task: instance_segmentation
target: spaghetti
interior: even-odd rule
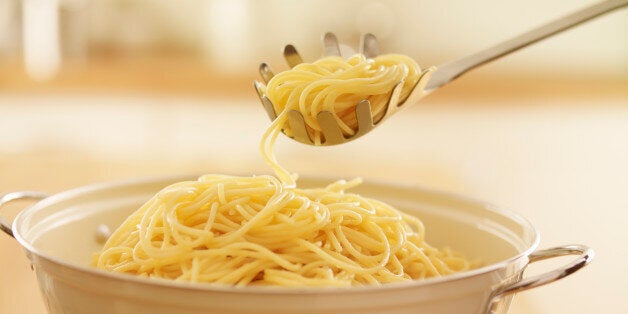
[[[363,97],[378,99],[386,94],[384,86],[392,86],[403,79],[410,87],[419,66],[409,69],[405,64],[409,58],[391,54],[375,62],[358,55],[346,60],[336,57],[298,66],[273,78],[266,91],[275,104],[283,100],[278,117],[264,134],[262,141],[262,153],[278,176],[241,177],[222,175],[204,175],[196,181],[179,182],[163,189],[124,221],[107,241],[102,251],[94,255],[93,263],[95,267],[109,271],[176,280],[240,286],[262,285],[283,286],[343,286],[372,285],[445,275],[469,269],[473,265],[462,256],[448,249],[439,250],[424,242],[425,228],[419,219],[399,211],[382,202],[345,191],[361,183],[359,178],[348,182],[341,180],[322,188],[304,189],[296,187],[295,177],[279,166],[271,153],[273,144],[285,121],[285,109],[300,106],[297,96],[304,97],[304,103],[319,104],[301,108],[308,117],[329,105],[350,131],[352,122],[346,115],[351,100]],[[346,79],[357,85],[361,79],[382,89],[363,89],[351,94],[343,94]],[[308,119],[308,126],[317,133],[315,119]],[[309,98],[315,98],[325,92],[319,101],[308,102]],[[293,82],[304,76],[302,85]],[[374,69],[367,69],[367,64],[376,65]],[[328,96],[336,99],[327,104]]]

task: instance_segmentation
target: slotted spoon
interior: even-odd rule
[[[325,146],[342,144],[360,137],[369,132],[400,109],[410,107],[406,103],[413,104],[421,98],[453,80],[472,69],[504,56],[543,39],[554,35],[596,17],[628,5],[628,0],[611,0],[598,3],[584,8],[489,48],[445,64],[436,68],[432,67],[424,70],[409,96],[404,99],[400,99],[402,88],[401,82],[397,83],[393,88],[384,110],[384,114],[375,120],[371,113],[371,105],[368,99],[360,101],[356,106],[357,129],[353,135],[344,135],[330,111],[321,111],[317,117],[324,139],[319,143],[315,143],[308,133],[304,117],[299,111],[291,110],[287,112],[288,122],[292,132],[291,138],[304,144]],[[359,51],[368,58],[373,58],[379,54],[378,42],[373,34],[364,34],[361,39]],[[271,120],[276,119],[277,114],[271,101],[264,93],[264,84],[255,80],[254,86],[265,110]],[[340,55],[340,51],[336,37],[333,33],[326,33],[323,38],[324,52],[326,56]],[[291,68],[303,62],[295,47],[290,44],[284,47],[283,56]],[[274,75],[271,69],[266,63],[262,63],[259,68],[260,74],[266,84],[271,80]]]

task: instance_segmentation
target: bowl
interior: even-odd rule
[[[103,246],[98,230],[103,223],[113,231],[129,215],[161,189],[172,183],[185,180],[196,180],[195,176],[176,176],[105,183],[81,187],[50,196],[40,192],[24,191],[5,194],[0,199],[0,205],[18,199],[33,199],[39,201],[18,214],[11,227],[1,218],[0,227],[21,244],[35,271],[41,292],[49,313],[76,313],[111,314],[115,313],[188,314],[213,313],[239,314],[250,313],[419,313],[506,313],[513,294],[558,280],[582,268],[593,258],[593,251],[584,245],[567,245],[538,251],[539,233],[530,222],[515,213],[481,202],[452,194],[408,186],[367,182],[351,190],[356,193],[381,200],[420,218],[426,226],[426,241],[436,247],[448,246],[474,259],[482,259],[484,267],[442,277],[373,286],[342,288],[231,287],[144,278],[124,274],[110,273],[90,267],[91,255]],[[531,263],[564,255],[576,255],[575,259],[566,265],[532,277],[523,279],[524,268]],[[335,180],[305,176],[298,181],[301,187],[323,186]]]

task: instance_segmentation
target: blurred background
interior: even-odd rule
[[[589,0],[469,1],[395,1],[109,0],[1,0],[0,11],[0,192],[32,188],[52,193],[100,181],[169,174],[220,172],[242,174],[269,173],[256,148],[262,132],[269,123],[252,87],[260,61],[269,62],[276,71],[286,69],[280,49],[293,42],[307,61],[321,56],[320,36],[329,30],[336,33],[347,55],[357,46],[360,33],[373,32],[381,41],[381,51],[408,54],[425,67],[442,63],[482,49],[593,2]],[[557,283],[515,297],[511,313],[590,313],[602,309],[607,313],[628,313],[628,277],[616,273],[628,256],[625,246],[628,200],[628,12],[624,8],[469,73],[388,122],[370,135],[340,147],[312,148],[281,138],[276,149],[280,162],[299,174],[390,181],[461,193],[509,208],[529,218],[543,234],[542,247],[582,242],[595,248],[599,256],[587,269]],[[0,235],[0,313],[44,313],[33,273],[18,244],[7,236]],[[2,212],[11,219],[25,204]]]

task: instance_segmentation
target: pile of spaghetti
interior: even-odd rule
[[[262,154],[278,176],[241,177],[222,175],[204,175],[196,181],[180,182],[166,187],[124,221],[107,241],[101,252],[94,254],[93,265],[104,270],[149,277],[240,286],[261,285],[286,286],[343,286],[372,285],[445,275],[469,269],[471,265],[464,257],[448,249],[437,249],[424,242],[424,227],[418,218],[408,215],[380,201],[347,192],[351,188],[361,183],[359,179],[348,182],[341,180],[322,188],[302,189],[296,186],[296,177],[281,167],[272,154],[272,147],[285,122],[285,108],[300,108],[306,117],[322,110],[332,110],[350,129],[352,123],[346,113],[357,104],[356,99],[370,99],[376,111],[379,101],[384,101],[391,88],[399,81],[416,82],[420,70],[414,61],[408,66],[409,58],[392,55],[379,57],[383,62],[358,56],[347,59],[333,57],[302,65],[277,75],[269,82],[266,92],[275,104],[281,103],[280,114],[262,138]],[[308,127],[317,130],[314,119],[307,121]],[[414,85],[410,83],[404,87],[405,95]],[[308,103],[319,106],[301,106]],[[347,86],[362,86],[356,89]]]

